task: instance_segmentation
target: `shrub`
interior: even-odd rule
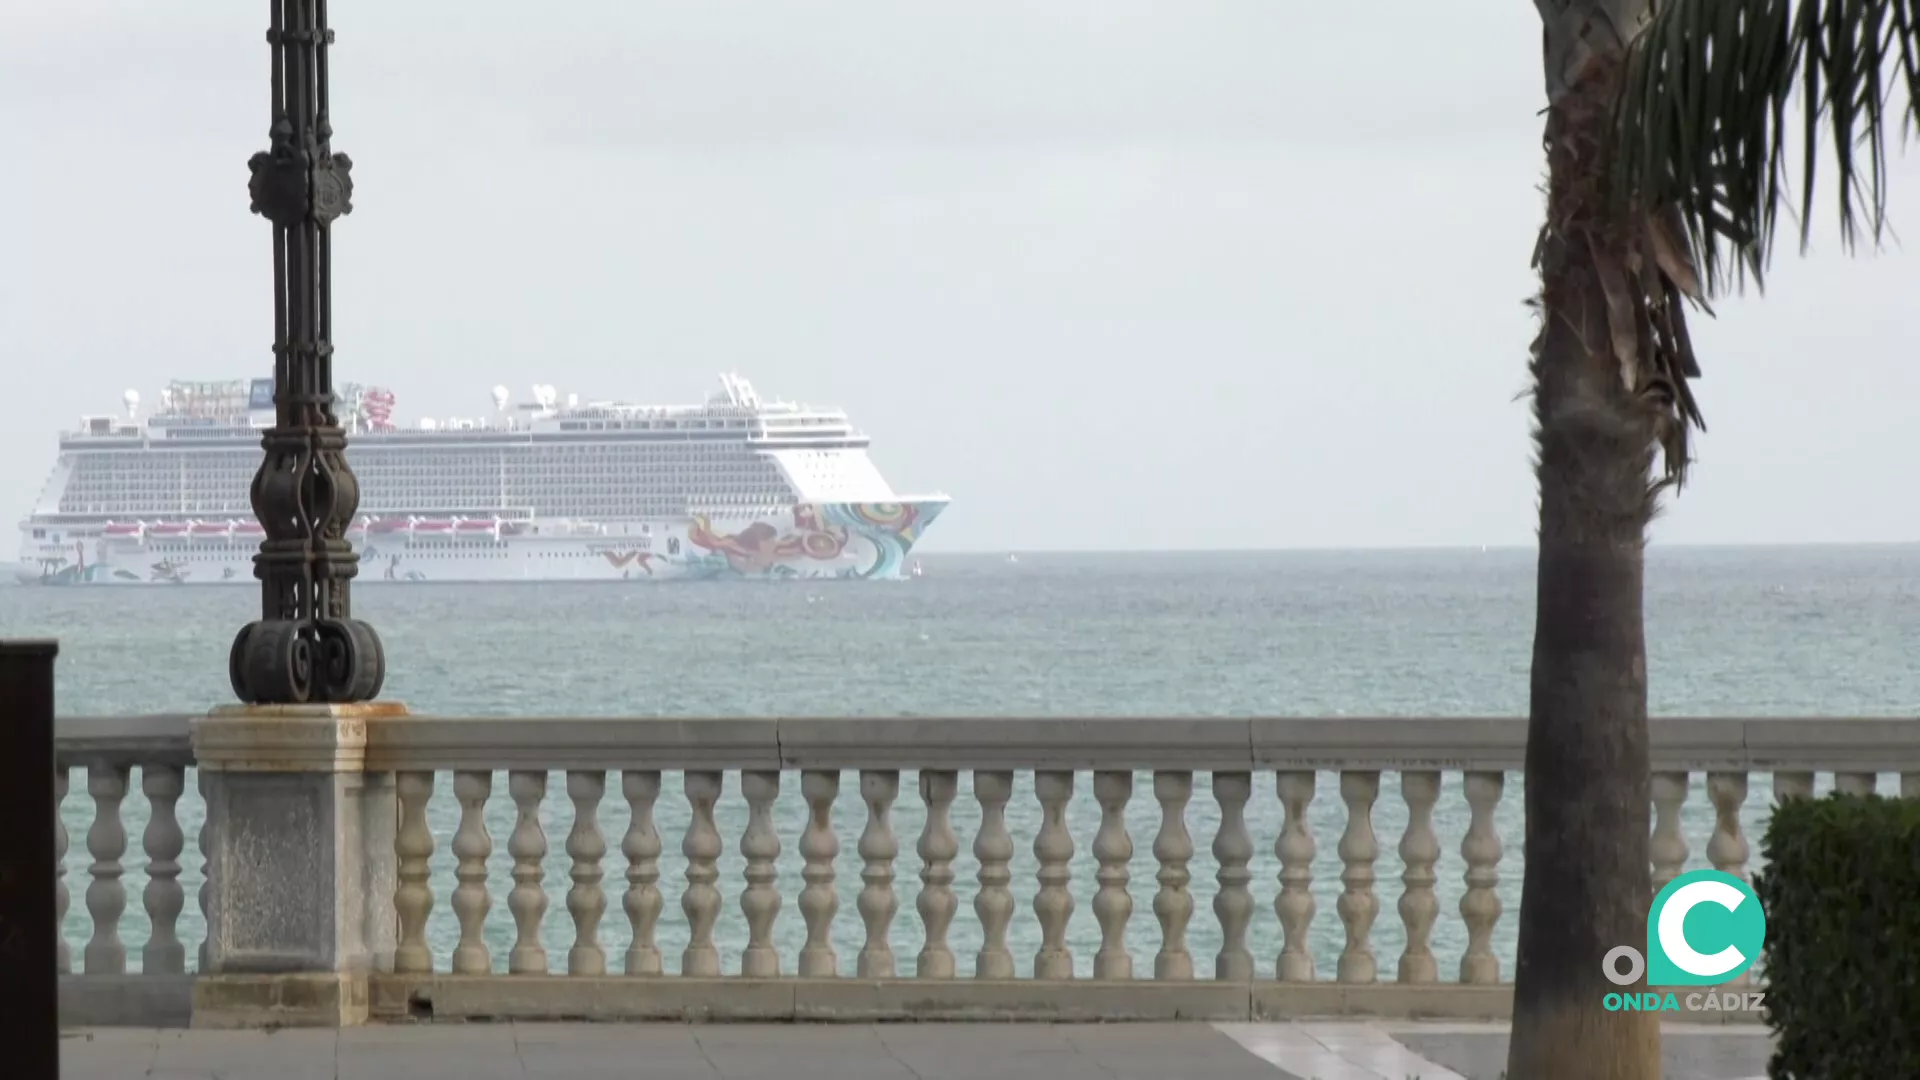
[[[1838,795],[1822,799],[1790,798],[1776,805],[1762,845],[1767,868],[1753,882],[1768,922],[1764,951],[1767,1017],[1776,1039],[1769,1075],[1775,1080],[1877,1080],[1895,1077],[1920,1079],[1920,800]]]

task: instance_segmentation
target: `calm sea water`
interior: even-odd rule
[[[364,587],[355,609],[379,627],[390,653],[389,695],[427,713],[528,715],[1169,714],[1519,714],[1525,707],[1534,579],[1531,551],[1119,555],[925,556],[927,578],[901,583]],[[1654,549],[1649,556],[1647,612],[1652,706],[1657,715],[1888,715],[1913,713],[1920,696],[1920,545],[1847,548]],[[236,627],[256,613],[257,593],[246,588],[114,589],[0,588],[0,636],[60,637],[59,706],[65,714],[192,710],[227,701],[226,652]],[[1345,820],[1335,777],[1323,774],[1312,816],[1320,849],[1314,948],[1327,972],[1341,945],[1337,840]],[[1274,897],[1279,806],[1267,777],[1248,808],[1258,913],[1249,944],[1268,975],[1280,945]],[[1457,776],[1448,776],[1436,820],[1444,847],[1435,948],[1449,971],[1466,945],[1458,917],[1466,811]],[[1388,978],[1400,948],[1398,843],[1405,817],[1395,775],[1386,776],[1374,817],[1381,850],[1375,947]],[[1132,948],[1142,965],[1158,946],[1151,845],[1160,814],[1143,775],[1129,810],[1134,839]],[[1196,848],[1191,946],[1204,976],[1219,945],[1210,911],[1218,812],[1201,777],[1187,818]],[[914,907],[922,810],[909,772],[895,810],[900,908],[892,939],[906,971],[921,941]],[[1013,947],[1026,971],[1039,939],[1031,913],[1038,806],[1023,775],[1008,814],[1017,845]],[[1090,844],[1099,813],[1084,775],[1070,809],[1077,849],[1071,942],[1084,975],[1097,945]],[[679,905],[685,804],[671,776],[656,813],[665,848],[660,942],[674,971],[687,930]],[[562,898],[568,882],[564,840],[574,814],[556,774],[547,800],[549,910],[542,932],[558,968],[573,937]],[[731,774],[720,812],[725,913],[716,931],[731,971],[745,939],[738,844],[746,812]],[[797,841],[806,811],[790,775],[777,808],[783,902],[778,927],[789,971],[801,938]],[[853,849],[865,815],[849,774],[839,806],[841,908],[835,934],[848,972],[864,933],[853,905],[861,862]],[[455,804],[444,776],[431,811],[437,838],[432,934],[443,966],[458,929],[449,908]],[[504,904],[512,810],[500,778],[488,810],[495,850],[488,934],[501,965],[514,931]],[[64,814],[71,835],[69,936],[77,947],[91,931],[83,896],[92,808],[79,775]],[[950,937],[966,973],[977,945],[970,846],[977,816],[965,778],[955,814],[962,909]],[[628,815],[614,782],[598,816],[608,840],[605,944],[616,961],[628,931],[618,900],[625,865],[617,849]],[[1495,943],[1508,975],[1520,869],[1520,784],[1512,776],[1502,808],[1504,921]],[[136,777],[127,805],[129,909],[121,931],[135,953],[146,935],[140,831],[147,815]],[[183,938],[198,941],[198,858],[189,842]],[[1697,866],[1712,819],[1703,794],[1693,796],[1686,823]],[[1755,777],[1746,817],[1755,848],[1770,788]],[[180,808],[191,838],[203,813],[191,793]]]

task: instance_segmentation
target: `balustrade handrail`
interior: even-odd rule
[[[1064,716],[768,717],[485,717],[411,716],[369,726],[366,765],[371,770],[552,768],[855,768],[1250,769],[1369,769],[1520,770],[1524,763],[1527,721],[1522,717],[1078,717]],[[1920,717],[1658,717],[1650,724],[1654,768],[1768,771],[1774,767],[1842,771],[1902,772],[1920,769]],[[70,717],[57,720],[57,754],[67,764],[191,764],[192,713]]]
[[[56,718],[56,762],[63,767],[124,767],[146,765],[184,767],[194,764],[190,726],[196,715],[185,712],[103,716],[65,716]]]

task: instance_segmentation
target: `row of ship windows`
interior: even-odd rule
[[[648,499],[618,498],[562,500],[531,500],[531,510],[545,516],[668,516],[685,512],[689,507],[740,510],[751,508],[781,508],[792,505],[792,499],[779,491],[741,494],[701,494]],[[131,504],[61,502],[60,512],[75,514],[118,514],[130,517],[184,515],[227,516],[252,519],[250,503]],[[470,512],[475,504],[451,506],[442,502],[441,506],[415,505],[405,512],[415,514]],[[371,513],[401,513],[367,509]]]
[[[781,484],[781,473],[768,469],[721,469],[648,471],[587,468],[560,476],[548,477],[519,474],[469,474],[451,470],[403,476],[358,474],[363,488],[429,488],[450,484],[493,487],[550,487],[559,483],[568,485],[621,483],[642,485],[679,484],[725,481]],[[224,493],[250,490],[251,481],[215,478],[200,478],[185,484],[150,485],[122,483],[69,485],[62,493],[124,494],[170,494],[179,490],[189,493]],[[807,472],[810,476],[846,475],[838,472]]]
[[[776,471],[776,463],[756,454],[698,453],[669,455],[572,452],[540,460],[521,460],[450,455],[415,457],[392,461],[355,461],[352,466],[358,475],[429,475],[451,471],[487,475],[512,474],[552,475],[592,467],[650,471],[679,470],[705,471],[726,466]],[[197,462],[186,466],[142,461],[108,466],[98,462],[74,469],[67,482],[77,485],[148,485],[199,480],[250,483],[257,471],[256,463]],[[802,459],[805,464],[832,468],[839,464],[834,456],[813,455]]]
[[[611,462],[629,466],[654,465],[709,465],[719,463],[754,463],[768,460],[760,454],[719,450],[664,454],[648,453],[588,453],[578,449],[562,454],[538,458],[465,455],[425,456],[350,462],[355,471],[390,471],[409,468],[460,466],[494,469],[550,470],[591,463]]]
[[[360,479],[364,499],[373,496],[382,502],[407,502],[407,491],[445,497],[457,492],[482,492],[488,498],[499,498],[504,491],[510,498],[520,498],[529,492],[686,492],[690,490],[780,492],[787,490],[786,479],[753,473],[709,473],[695,477],[630,477],[630,482],[620,482],[614,477],[567,477],[561,480],[498,479],[494,477],[423,477],[417,482],[394,482],[384,479]],[[237,502],[249,488],[243,484],[198,484],[175,490],[155,490],[151,488],[66,488],[60,500],[113,500],[123,502]]]
[[[567,506],[674,506],[697,502],[711,502],[735,505],[762,501],[782,505],[794,502],[798,497],[789,490],[741,486],[645,492],[602,492],[569,490],[510,493],[503,500],[498,492],[464,492],[457,490],[437,490],[428,497],[400,497],[388,492],[361,496],[361,511],[370,514],[412,514],[457,513],[469,517],[503,507],[548,514]],[[253,516],[251,503],[239,500],[72,499],[62,499],[59,512],[70,514],[109,514],[163,516],[168,514]]]
[[[505,540],[430,540],[400,545],[398,550],[411,559],[459,559],[480,553],[503,553],[508,548]],[[192,555],[206,559],[228,559],[238,545],[253,549],[260,544],[256,537],[241,544],[218,542],[211,544],[148,544],[144,550],[162,555]],[[537,559],[585,559],[598,553],[575,549],[574,552],[531,552]],[[389,556],[382,548],[392,552],[394,548],[375,542],[371,546],[379,560]],[[665,542],[668,553],[680,553],[680,538],[676,537]]]
[[[650,477],[667,475],[694,476],[746,475],[774,477],[781,474],[774,464],[760,460],[717,463],[651,463],[627,464],[600,462],[582,463],[562,471],[456,463],[441,465],[414,465],[390,469],[356,469],[354,474],[364,481],[389,482],[413,479],[434,479],[452,476],[495,481],[502,479],[546,483],[582,476]],[[253,479],[252,472],[198,470],[144,478],[127,474],[76,476],[68,481],[68,490],[148,490],[179,485],[228,489],[249,487]]]
[[[561,472],[524,468],[452,463],[437,466],[415,465],[390,469],[356,469],[355,474],[362,479],[433,478],[451,475],[490,479],[526,479],[544,482],[579,475],[615,476],[694,475],[779,475],[779,468],[762,460],[719,463],[647,463],[628,465],[601,462],[585,463]],[[69,481],[71,489],[144,489],[174,485],[234,487],[252,484],[253,473],[196,470],[185,473],[144,478],[126,475],[77,476]],[[833,467],[811,468],[807,471],[839,471]]]
[[[580,420],[561,421],[560,430],[696,430],[743,429],[748,426],[745,420],[690,420],[685,421],[667,420],[596,420],[592,421]]]
[[[670,441],[654,443],[624,442],[434,448],[425,451],[378,447],[355,447],[348,450],[348,459],[357,468],[364,464],[398,460],[402,461],[488,458],[492,460],[521,458],[560,459],[586,454],[630,457],[740,455],[756,454],[759,448],[741,439]],[[198,449],[175,450],[165,449],[90,452],[74,460],[77,468],[110,467],[116,470],[176,468],[181,462],[202,463],[195,459],[227,458],[256,468],[261,452],[257,445],[210,453]],[[794,431],[790,434],[815,437],[830,433]]]
[[[686,489],[711,486],[713,490],[740,490],[746,487],[769,490],[785,490],[784,478],[772,473],[745,471],[705,471],[665,476],[637,475],[576,475],[548,480],[517,477],[471,477],[443,473],[400,481],[390,477],[360,477],[362,491],[447,491],[518,492],[606,488],[624,479],[626,487]],[[170,491],[134,485],[74,485],[62,492],[63,498],[73,496],[103,498],[141,499],[182,497],[190,500],[223,497],[248,490],[249,484],[195,484]]]

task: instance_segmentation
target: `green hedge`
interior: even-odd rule
[[[1838,795],[1820,799],[1793,798],[1776,805],[1762,845],[1767,868],[1753,882],[1768,921],[1764,953],[1767,1017],[1776,1037],[1770,1069],[1772,1080],[1871,1080],[1920,1078],[1920,800]]]

